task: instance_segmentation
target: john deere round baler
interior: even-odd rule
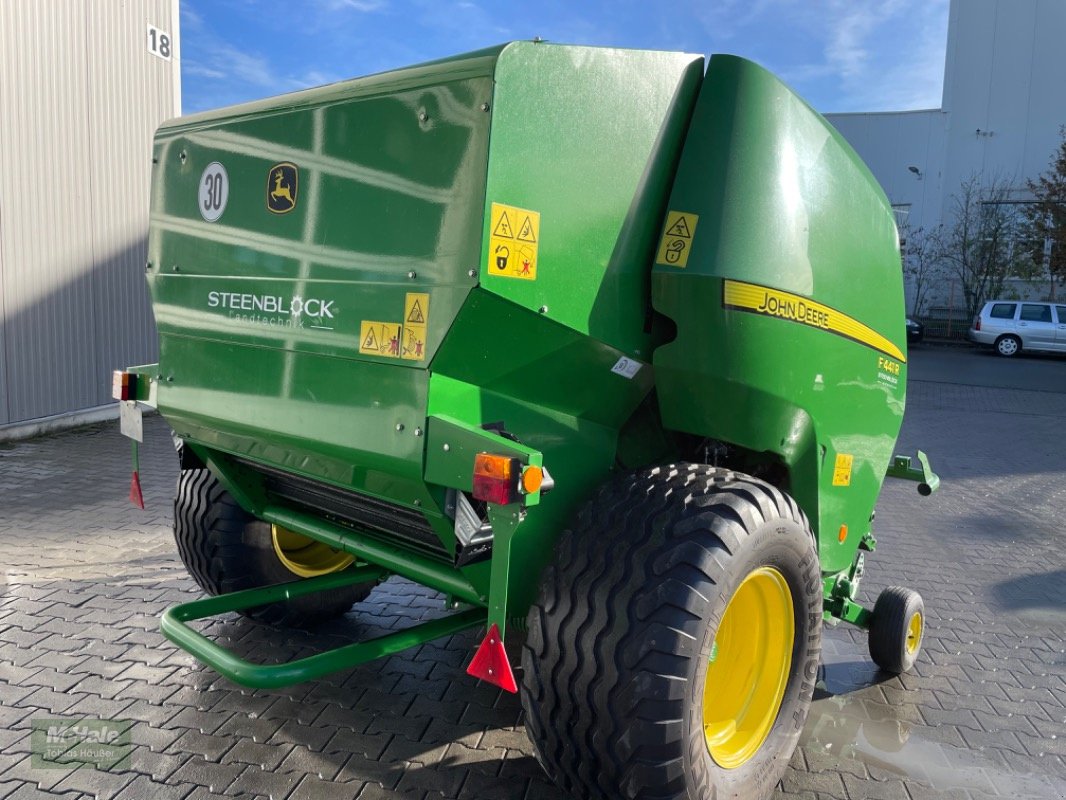
[[[892,458],[904,408],[907,367],[899,245],[890,205],[866,167],[834,129],[770,73],[737,57],[648,52],[518,42],[468,55],[168,122],[156,134],[147,276],[159,330],[160,362],[115,374],[125,422],[135,422],[138,402],[158,408],[181,442],[174,529],[181,559],[209,597],[169,609],[161,621],[164,635],[234,681],[259,688],[304,681],[471,627],[484,631],[468,672],[521,696],[530,735],[549,774],[576,798],[767,797],[789,762],[812,699],[824,620],[869,628],[871,656],[886,671],[908,670],[921,644],[925,616],[919,596],[901,588],[887,589],[871,612],[855,603],[877,499],[885,474],[917,480],[924,494],[937,486],[925,459]],[[400,632],[284,664],[251,664],[194,631],[187,622],[235,610],[276,624],[309,624],[343,613],[391,574],[441,591],[450,613]]]

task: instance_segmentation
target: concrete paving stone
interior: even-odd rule
[[[176,670],[171,667],[154,667],[143,664],[124,664],[122,672],[116,674],[116,680],[122,681],[124,686],[128,686],[134,683],[163,684]]]
[[[782,780],[782,786],[785,792],[789,794],[808,792],[838,794],[844,792],[843,776],[837,771],[813,772],[805,772],[791,768]]]
[[[331,780],[335,778],[349,759],[349,755],[345,753],[325,753],[312,750],[302,745],[293,745],[275,769],[278,773],[292,772],[313,775],[322,780]]]
[[[398,791],[394,789],[387,789],[379,784],[369,783],[363,787],[356,800],[421,800],[425,797],[425,793],[420,790],[406,791]],[[505,797],[508,795],[504,795],[500,797]]]
[[[340,727],[323,748],[324,753],[336,753],[359,754],[368,759],[375,760],[381,757],[392,741],[409,741],[401,737],[386,733],[361,733]],[[424,748],[424,744],[418,743]]]
[[[123,698],[136,702],[141,701],[160,706],[164,706],[178,688],[173,685],[160,685],[138,682],[134,682],[123,691]]]
[[[499,748],[471,748],[459,743],[451,743],[438,763],[443,767],[458,768],[468,771],[495,776],[499,774],[505,755],[507,751]],[[424,757],[408,759],[423,764],[433,763],[433,759]]]
[[[497,775],[492,775],[476,771],[469,771],[459,793],[464,796],[488,798],[506,798],[515,788],[513,780]]]
[[[531,747],[528,737],[523,726],[514,728],[487,728],[478,743],[478,748],[526,749]]]
[[[227,796],[237,793],[245,793],[256,796],[270,798],[270,800],[285,800],[297,784],[307,776],[300,773],[282,773],[272,770],[266,770],[256,765],[249,765],[244,770],[227,790]]]
[[[75,702],[64,711],[64,716],[80,716],[93,719],[114,719],[123,717],[123,712],[135,702],[129,699],[119,698],[113,700],[100,697],[93,694],[79,694],[72,691],[65,696]]]
[[[845,773],[842,777],[849,796],[866,800],[911,800],[902,780],[881,781],[861,780]]]
[[[123,694],[125,689],[130,685],[130,681],[124,681],[113,678],[106,678],[99,675],[85,675],[72,689],[73,693],[90,694],[106,699],[113,699],[118,695]]]
[[[286,721],[295,721],[302,725],[311,725],[316,719],[327,707],[326,703],[315,701],[296,701],[284,696],[275,698],[260,714],[265,719],[278,719]]]
[[[354,800],[362,791],[364,784],[333,783],[306,775],[287,800]]]
[[[414,763],[409,763],[404,770],[396,788],[401,791],[411,791],[420,790],[424,792],[432,792],[451,797],[458,795],[460,789],[470,773],[458,768],[453,768],[442,763],[425,765]]]
[[[230,763],[241,763],[259,766],[267,770],[273,770],[290,754],[295,746],[287,743],[275,745],[270,745],[253,742],[247,739],[238,739],[225,754],[225,762]]]
[[[215,732],[235,713],[228,711],[216,712],[185,707],[179,709],[171,721],[173,725],[197,731],[203,734],[210,734]]]
[[[128,772],[124,773],[111,772],[89,767],[85,767],[75,770],[56,785],[55,790],[60,791],[73,790],[94,798],[98,800],[111,800],[135,779],[136,775]]]
[[[204,734],[194,730],[186,730],[183,735],[178,738],[167,748],[165,752],[191,754],[200,756],[206,760],[217,762],[221,760],[222,755],[235,745],[236,740],[232,737],[208,734]]]
[[[175,707],[138,699],[130,703],[123,711],[124,717],[158,727],[170,726],[179,709]],[[185,732],[183,728],[178,727],[174,729],[180,732]]]
[[[147,747],[134,746],[131,755],[131,764],[134,771],[150,776],[153,780],[161,782],[167,780],[193,756],[189,752],[171,753],[159,751],[153,751]]]
[[[194,789],[185,800],[217,800],[221,796],[202,786]],[[257,800],[255,795],[245,792],[235,791],[232,784],[226,791],[224,797],[228,800]]]
[[[254,719],[264,717],[264,713],[276,699],[269,695],[233,690],[220,692],[218,697],[212,705],[210,710],[219,711],[231,711],[242,715],[246,715]]]
[[[216,736],[235,736],[249,739],[254,742],[260,743],[269,741],[281,727],[285,723],[281,720],[271,720],[259,718],[252,719],[235,714],[215,732]]]
[[[268,744],[289,743],[303,746],[312,751],[321,752],[332,737],[336,733],[336,729],[302,725],[292,719],[282,723],[267,742]]]
[[[191,784],[167,784],[155,781],[143,775],[139,775],[116,796],[116,800],[185,800],[197,787]]]
[[[413,711],[404,716],[392,714],[377,714],[366,728],[366,733],[389,733],[404,736],[413,740],[420,740],[429,728],[432,721],[430,717],[417,715]]]
[[[500,767],[500,777],[506,777],[516,782],[515,786],[528,781],[547,781],[547,777],[532,752],[524,752],[516,750],[510,750],[506,752]]]
[[[76,793],[70,792],[56,792],[49,790],[41,789],[31,784],[24,783],[8,794],[5,800],[47,800],[75,800],[81,796]]]
[[[176,741],[191,733],[179,728],[175,729],[156,727],[143,723],[137,722],[132,728],[130,734],[132,742],[136,745],[146,746],[151,752],[161,752],[167,750]]]
[[[315,720],[316,725],[335,728],[339,731],[346,730],[359,733],[365,731],[373,718],[373,716],[359,710],[336,704],[327,704]],[[404,705],[408,705],[404,701],[400,701]]]
[[[108,678],[116,677],[126,670],[128,662],[116,660],[126,653],[126,648],[120,647],[110,655],[101,653],[101,646],[88,646],[80,652],[86,657],[80,659],[76,665],[65,671],[72,676],[80,676],[91,675]]]
[[[414,741],[401,736],[392,735],[387,746],[379,757],[385,761],[396,762],[414,762],[422,764],[437,763],[444,758],[448,749],[453,744],[431,744],[422,740]]]
[[[167,779],[167,782],[176,784],[187,783],[208,788],[213,794],[222,794],[237,778],[243,770],[244,765],[220,764],[208,761],[197,755],[193,755]]]

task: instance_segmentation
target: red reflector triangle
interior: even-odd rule
[[[500,636],[498,626],[493,624],[478,649],[467,669],[467,673],[479,679],[484,680],[512,693],[517,693],[517,687],[513,672]]]
[[[141,509],[145,508],[138,472],[134,471],[132,475],[129,494],[130,501]]]

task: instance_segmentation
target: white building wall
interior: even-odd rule
[[[1016,200],[1027,201],[1026,179],[1034,178],[1046,169],[1060,141],[1060,127],[1066,123],[1066,0],[951,0],[942,109],[930,111],[827,115],[829,119],[867,162],[894,205],[910,205],[910,226],[931,228],[950,219],[951,199],[963,181],[976,174],[986,181],[996,178],[1012,183]],[[952,292],[948,284],[940,288],[945,300]],[[920,169],[921,178],[908,170],[910,165]]]
[[[177,49],[178,0],[143,0],[122,3],[91,0],[0,0],[0,440],[40,419],[110,404],[110,370],[155,359],[156,339],[144,278],[153,131],[162,120],[180,114],[180,63]],[[148,51],[148,24],[170,33],[172,58],[165,60]]]
[[[940,109],[897,113],[864,113],[831,115],[830,120],[853,146],[878,179],[893,205],[909,207],[909,223],[911,227],[935,225],[939,220],[942,194],[947,125],[946,115]]]

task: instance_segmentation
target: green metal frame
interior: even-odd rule
[[[376,638],[351,644],[286,663],[274,664],[257,664],[243,659],[197,632],[185,623],[318,592],[327,592],[351,585],[380,579],[388,574],[386,570],[373,566],[361,566],[341,572],[285,584],[245,590],[177,605],[167,610],[161,619],[161,630],[167,638],[230,680],[248,687],[270,689],[308,681],[398,652],[428,641],[450,635],[485,624],[485,611],[482,607],[469,609]]]
[[[912,458],[904,456],[895,456],[886,473],[887,477],[918,482],[917,488],[918,492],[924,496],[930,495],[939,488],[940,480],[937,474],[931,469],[927,455],[920,449],[917,453],[918,467],[912,467]]]

